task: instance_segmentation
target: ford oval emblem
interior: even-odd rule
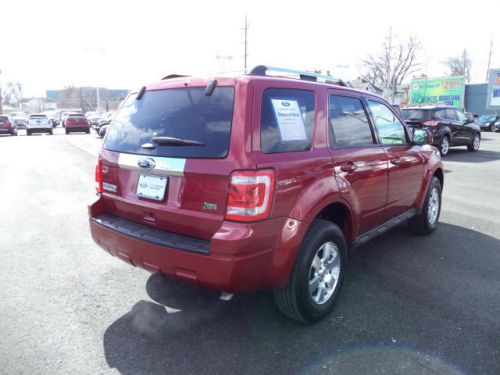
[[[144,169],[151,169],[155,167],[155,161],[151,158],[144,158],[146,159],[141,159],[137,161],[138,166]]]
[[[283,101],[281,104],[285,107],[289,107],[290,105],[290,103],[288,102]]]
[[[148,184],[147,186],[147,183],[140,183],[140,187],[143,188],[147,188]]]

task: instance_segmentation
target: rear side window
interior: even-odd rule
[[[369,124],[368,117],[359,98],[333,95],[329,99],[329,123],[330,129],[329,133],[330,139],[330,145],[338,147],[349,147],[375,144],[371,128]]]
[[[456,111],[453,109],[446,109],[445,112],[446,116],[444,117],[447,119],[453,120],[457,120],[457,118]]]
[[[435,119],[444,119],[446,118],[446,114],[444,109],[440,109],[442,110],[436,110],[433,117]]]
[[[130,96],[113,119],[105,141],[104,146],[107,150],[128,153],[168,157],[193,158],[223,158],[227,155],[229,148],[234,99],[234,87],[216,87],[211,96],[205,95],[205,87],[194,88],[182,88],[148,91],[144,94],[141,100],[136,100],[134,96]],[[163,137],[176,138],[180,142],[170,142],[166,144],[161,142],[155,142],[154,137]],[[151,150],[141,147],[148,142],[154,144],[155,148]]]
[[[406,144],[407,142],[405,130],[403,125],[389,107],[379,102],[368,100],[368,106],[370,110],[382,144],[385,145],[391,145]]]
[[[6,116],[0,116],[0,121],[7,121],[10,119]]]
[[[455,111],[459,121],[465,122],[468,121],[468,118],[460,111],[457,110]]]
[[[287,89],[266,89],[262,96],[261,122],[260,126],[261,146],[261,150],[265,153],[272,153],[301,151],[310,149],[314,125],[315,103],[315,95],[312,91]]]

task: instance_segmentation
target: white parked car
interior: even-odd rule
[[[32,135],[34,133],[43,133],[41,132],[47,133],[51,135],[53,134],[53,126],[51,120],[44,114],[34,114],[29,116],[28,121],[26,127],[26,132],[28,136]]]

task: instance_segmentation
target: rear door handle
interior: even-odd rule
[[[356,164],[355,164],[351,161],[347,161],[349,162],[344,163],[340,168],[343,172],[352,173],[358,168]]]
[[[396,157],[392,159],[391,158],[390,163],[393,164],[395,166],[399,166],[401,162],[399,157]]]

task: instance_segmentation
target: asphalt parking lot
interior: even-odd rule
[[[439,229],[429,237],[412,236],[404,227],[395,229],[360,248],[353,258],[343,291],[331,316],[318,324],[305,326],[286,319],[277,311],[269,294],[259,293],[237,296],[230,302],[219,301],[217,293],[178,283],[130,266],[102,251],[93,243],[88,230],[86,205],[94,198],[94,167],[100,141],[94,134],[66,134],[58,127],[55,135],[0,137],[0,373],[9,374],[261,374],[500,374],[500,133],[484,133],[480,151],[472,154],[464,148],[452,149],[445,161],[444,205]]]

